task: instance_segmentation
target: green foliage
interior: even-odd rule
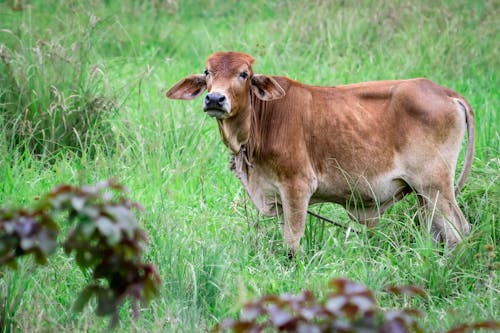
[[[94,295],[97,300],[96,315],[111,315],[113,319],[110,325],[114,326],[118,320],[118,309],[129,296],[132,300],[132,306],[135,316],[139,315],[138,301],[147,303],[158,294],[160,279],[154,266],[142,262],[141,257],[146,245],[146,236],[139,224],[132,209],[141,208],[138,204],[131,202],[124,196],[125,188],[112,180],[92,186],[73,187],[68,185],[60,186],[41,198],[33,211],[22,209],[0,210],[0,265],[7,264],[16,269],[15,259],[23,255],[34,254],[37,263],[45,264],[49,255],[53,253],[57,246],[56,239],[59,229],[55,221],[55,216],[63,212],[67,214],[68,223],[72,226],[63,244],[65,252],[70,255],[74,251],[76,264],[83,270],[91,269],[93,282],[84,288],[75,303],[75,310],[80,311]]]
[[[333,279],[328,284],[334,290],[330,292],[322,299],[317,299],[311,291],[304,291],[297,295],[271,295],[262,297],[245,305],[238,320],[225,320],[213,329],[213,332],[229,331],[239,333],[255,333],[268,331],[317,333],[324,332],[379,333],[420,333],[425,332],[418,322],[422,315],[421,311],[411,308],[384,310],[377,305],[373,292],[361,284],[345,279]],[[500,322],[489,321],[478,323],[461,325],[449,330],[448,333],[463,333],[482,328],[491,330],[500,329]],[[423,290],[414,286],[390,286],[385,289],[390,293],[399,295],[412,296],[417,295],[423,297],[427,296]]]

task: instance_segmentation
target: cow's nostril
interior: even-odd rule
[[[226,100],[226,96],[223,95],[219,93],[211,93],[207,94],[204,100],[205,106],[208,107],[215,107],[217,108],[222,107]]]

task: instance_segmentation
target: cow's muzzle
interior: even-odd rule
[[[227,98],[223,95],[219,93],[210,93],[205,96],[204,102],[204,110],[207,114],[211,116],[219,119],[227,117],[230,111],[229,104]]]

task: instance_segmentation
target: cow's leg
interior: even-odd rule
[[[281,191],[281,201],[283,212],[282,216],[283,228],[283,236],[286,244],[290,252],[290,256],[296,254],[300,246],[300,241],[304,234],[306,220],[307,210],[311,194],[310,190],[307,186],[293,185],[285,187]]]
[[[367,227],[372,228],[376,226],[378,222],[380,217],[384,213],[376,206],[369,206],[371,207],[357,208],[351,208],[347,209],[348,215],[352,220],[367,226]]]
[[[377,205],[372,205],[365,207],[347,208],[348,215],[354,220],[371,228],[376,226],[381,216],[392,206],[398,201],[402,199],[409,191],[405,189],[396,194],[389,200]]]
[[[436,182],[423,185],[413,186],[419,197],[419,204],[423,209],[425,221],[431,221],[431,226],[430,230],[435,241],[444,241],[450,248],[461,241],[463,236],[469,233],[470,226],[456,201],[451,173],[446,177],[428,177],[428,179],[435,179]],[[441,176],[444,176],[442,172]]]

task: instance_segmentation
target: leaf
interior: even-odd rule
[[[313,306],[304,307],[297,309],[301,316],[305,318],[307,320],[313,320],[314,318],[318,318],[319,316],[324,314],[324,311],[322,307],[317,305],[311,305]]]
[[[338,296],[329,297],[326,302],[325,307],[325,308],[333,314],[337,315],[340,314],[341,310],[347,302],[347,297],[340,295]]]
[[[33,248],[35,244],[35,239],[33,238],[21,238],[20,242],[20,246],[23,250],[27,251]]]
[[[241,319],[245,321],[252,321],[256,319],[256,318],[264,313],[264,311],[263,307],[259,304],[247,304],[242,311],[241,315]]]
[[[262,332],[263,328],[259,325],[255,323],[247,321],[224,320],[224,321],[213,330],[213,332],[220,332],[224,330],[231,329],[232,332],[237,333],[246,333],[250,332],[255,333]]]
[[[99,215],[100,214],[100,210],[98,206],[96,205],[86,205],[81,209],[80,214],[88,216],[91,220],[92,220],[96,219]]]
[[[63,208],[67,203],[70,199],[72,195],[71,193],[62,192],[59,194],[55,194],[53,195],[49,194],[48,199],[53,209],[57,211],[63,209]]]
[[[99,316],[110,315],[116,312],[116,308],[115,301],[114,297],[111,291],[103,288],[101,286],[97,292],[97,305],[96,314]]]
[[[329,282],[329,286],[335,289],[337,293],[343,294],[347,294],[360,293],[368,291],[368,290],[364,285],[342,278],[338,278],[340,279],[334,279]]]
[[[95,293],[96,295],[96,289],[94,285],[90,285],[83,289],[79,294],[73,306],[75,312],[81,312],[90,299]]]
[[[480,322],[472,324],[472,328],[477,329],[496,329],[500,330],[500,321],[483,321],[485,322]]]
[[[470,332],[476,329],[496,330],[500,330],[500,321],[483,321],[485,322],[481,322],[470,324],[463,324],[453,328],[447,331],[447,333],[463,333]]]
[[[107,244],[111,246],[116,245],[121,239],[120,230],[119,230],[117,225],[113,223],[113,221],[106,217],[102,216],[95,221],[96,228],[100,231],[102,235],[106,237]]]
[[[297,330],[297,333],[321,333],[322,331],[318,326],[314,324],[304,323],[299,323]]]
[[[56,238],[54,233],[46,230],[41,230],[39,234],[38,235],[38,240],[37,244],[39,248],[43,253],[48,255],[49,254],[53,253],[57,246]]]
[[[344,293],[348,294],[363,293],[368,291],[368,289],[363,285],[362,284],[349,281],[344,286]]]
[[[410,332],[406,326],[405,325],[405,324],[398,320],[392,320],[387,322],[381,327],[380,332],[389,333],[408,333]]]
[[[120,228],[126,231],[128,238],[132,238],[134,233],[138,226],[138,223],[135,216],[132,211],[123,206],[108,206],[103,210],[107,213],[116,221]]]
[[[427,295],[423,289],[419,287],[411,285],[407,285],[405,286],[388,286],[385,288],[388,292],[399,295],[403,295],[412,296],[417,295],[427,299]]]
[[[75,195],[71,197],[71,205],[75,211],[80,212],[84,206],[86,201],[86,198],[82,196]]]
[[[16,270],[17,270],[18,266],[16,260],[15,261],[15,256],[11,256],[13,257],[8,257],[0,258],[0,264],[4,264],[10,267],[11,269]],[[4,260],[5,258],[5,262]]]
[[[276,305],[272,305],[268,307],[267,311],[271,321],[275,327],[280,328],[287,326],[287,325],[295,320],[295,318],[288,313],[289,312],[284,311],[277,306]]]
[[[46,229],[53,231],[57,233],[59,230],[59,226],[58,226],[50,215],[44,213],[43,212],[41,216],[41,220],[40,224]]]
[[[36,263],[40,265],[44,265],[46,264],[48,260],[46,256],[38,249],[36,249],[32,252],[34,253],[35,261]]]
[[[351,320],[353,320],[361,315],[361,314],[357,305],[352,303],[348,303],[342,307],[342,312]]]
[[[12,234],[14,232],[16,225],[15,221],[7,221],[3,223],[3,227],[6,233],[8,234]]]
[[[21,216],[18,219],[17,223],[15,225],[15,230],[18,235],[22,238],[30,235],[36,231],[36,228],[37,230],[39,226],[38,224],[33,217]]]
[[[58,186],[50,192],[50,193],[46,196],[54,198],[53,197],[59,196],[64,193],[65,194],[68,192],[73,192],[73,190],[74,190],[72,186],[64,184]]]
[[[160,279],[155,270],[151,265],[148,265],[148,267],[146,267],[146,275],[144,281],[143,291],[144,297],[144,301],[148,302],[154,298],[152,297],[158,296],[159,292]]]
[[[82,268],[87,268],[91,266],[94,261],[94,260],[91,253],[87,251],[80,250],[76,252],[75,259],[78,265]]]
[[[384,314],[384,317],[387,322],[397,321],[402,323],[407,327],[413,327],[417,329],[417,332],[419,327],[416,322],[414,318],[420,315],[420,312],[412,309],[397,309],[389,311],[388,312]]]
[[[372,299],[369,298],[364,296],[353,296],[349,299],[350,303],[355,304],[360,312],[364,313],[366,312],[374,309],[375,305]]]
[[[144,280],[143,289],[143,301],[147,303],[149,303],[153,298],[153,297],[157,295],[158,291],[154,282],[152,278],[148,278]]]
[[[92,235],[96,228],[96,223],[90,220],[83,220],[79,223],[78,227],[80,227],[78,229],[83,237],[85,239],[89,239],[91,235]]]

